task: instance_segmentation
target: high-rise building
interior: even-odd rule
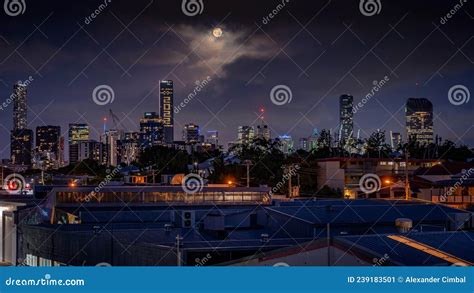
[[[160,82],[160,116],[163,120],[164,134],[164,142],[168,144],[172,144],[174,140],[174,120],[173,97],[173,81],[169,80],[164,80]]]
[[[238,134],[237,143],[240,144],[247,144],[252,143],[255,137],[254,128],[250,126],[239,126],[238,129]]]
[[[219,136],[218,131],[214,130],[210,130],[212,131],[207,131],[207,135],[206,142],[210,144],[215,146],[217,148],[219,145]]]
[[[11,143],[10,147],[11,151],[11,163],[18,165],[30,166],[32,161],[33,136],[33,131],[29,129],[19,129],[11,131]]]
[[[33,135],[33,131],[28,129],[27,128],[27,85],[19,82],[14,85],[12,97],[14,98],[13,105],[13,129],[11,132],[10,140],[11,160],[13,164],[30,166],[32,161]]]
[[[287,135],[281,135],[283,136],[279,136],[278,138],[280,142],[280,150],[285,154],[289,154],[293,152],[294,150],[294,143],[291,136]]]
[[[61,132],[60,126],[49,126],[38,126],[36,129],[36,154],[35,156],[41,164],[40,163],[40,168],[44,170],[55,168],[59,167],[59,153],[60,149],[59,147]]]
[[[259,138],[267,140],[269,140],[271,139],[271,135],[270,128],[267,126],[269,125],[261,124],[259,125],[257,125],[256,133],[256,137]]]
[[[133,162],[138,161],[140,152],[140,134],[137,132],[126,132],[123,139],[122,139],[120,147],[121,161],[129,165]]]
[[[162,145],[164,141],[164,124],[162,119],[158,116],[156,112],[146,112],[143,117],[140,121],[140,143],[143,148],[159,145]]]
[[[105,150],[106,146],[102,143],[95,140],[87,140],[85,141],[80,141],[76,144],[78,151],[78,162],[88,159],[96,161],[100,163],[102,163],[106,160],[103,158],[107,155]]]
[[[13,130],[27,129],[27,86],[21,82],[19,82],[14,85],[13,92],[14,101],[13,106]]]
[[[345,94],[340,96],[340,119],[339,142],[343,144],[351,137],[353,136],[353,96]]]
[[[61,133],[61,129],[60,126],[38,126],[36,129],[36,149],[38,153],[49,152],[55,154],[56,157],[59,158],[59,145]]]
[[[402,143],[402,137],[401,133],[397,132],[394,132],[390,131],[390,138],[391,146],[392,150],[396,150]]]
[[[308,138],[300,138],[299,143],[299,149],[301,150],[308,151],[310,150],[309,145]]]
[[[427,99],[423,98],[408,98],[406,105],[406,118],[407,140],[414,140],[422,145],[426,145],[432,143],[434,139],[433,120],[433,106],[431,102]]]
[[[79,156],[79,143],[85,141],[89,141],[89,126],[86,124],[69,124],[68,140],[69,146],[69,163],[74,164],[80,161]]]
[[[184,126],[183,133],[183,141],[188,144],[192,144],[199,143],[200,141],[200,129],[198,125],[194,124],[190,123],[192,124],[187,124]]]
[[[124,136],[123,131],[113,129],[109,129],[111,130],[106,130],[101,139],[101,141],[105,146],[105,151],[106,157],[104,163],[108,166],[118,166],[121,162],[120,152],[120,148],[121,140]]]

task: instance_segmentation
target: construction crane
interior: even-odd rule
[[[119,118],[116,116],[112,110],[113,109],[109,109],[109,114],[112,119],[112,120],[114,124],[114,129],[117,130],[123,130],[123,128],[118,127],[121,126],[121,122]]]

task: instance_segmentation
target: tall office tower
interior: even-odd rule
[[[14,99],[13,110],[13,130],[26,129],[27,127],[27,89],[25,84],[19,82],[14,85],[13,95]]]
[[[120,152],[120,148],[121,140],[123,136],[123,131],[116,130],[114,129],[110,129],[105,132],[102,138],[102,142],[105,146],[105,154],[106,152],[105,164],[108,166],[117,166],[121,163]]]
[[[406,118],[407,140],[414,140],[422,145],[426,145],[434,142],[433,117],[433,106],[431,102],[427,99],[423,98],[408,98],[406,105]]]
[[[310,150],[309,146],[309,142],[308,138],[300,138],[299,143],[299,147],[298,149],[306,151],[309,151]]]
[[[280,142],[280,150],[285,154],[289,154],[293,152],[294,150],[294,143],[291,136],[285,135],[281,135],[283,136],[279,136],[278,138]]]
[[[89,141],[89,126],[86,124],[69,124],[68,138],[69,148],[69,163],[74,164],[80,161],[79,158],[79,143],[85,141]]]
[[[247,144],[252,143],[254,138],[255,138],[254,128],[250,126],[239,126],[238,129],[238,134],[237,143],[240,144]]]
[[[26,84],[19,82],[14,85],[12,97],[14,97],[13,106],[13,129],[10,138],[11,160],[13,164],[29,166],[31,165],[32,158],[33,138],[33,131],[28,129],[27,128],[27,93]]]
[[[259,138],[267,140],[270,140],[271,138],[271,133],[269,128],[268,125],[258,125],[256,131],[256,137]]]
[[[191,123],[192,124],[187,124],[184,126],[183,133],[183,141],[188,144],[192,144],[199,143],[200,141],[200,130],[199,126]]]
[[[353,136],[353,96],[345,94],[340,96],[340,124],[339,143],[343,144],[351,137]]]
[[[164,132],[164,142],[168,144],[172,144],[174,140],[174,120],[173,97],[173,81],[169,80],[165,80],[160,82],[160,116],[163,120]]]
[[[59,167],[61,167],[65,166],[66,162],[65,161],[65,140],[64,136],[60,136],[59,141],[58,155],[58,159]]]
[[[402,143],[402,137],[401,133],[397,132],[394,132],[390,131],[390,136],[391,146],[392,150],[396,150]]]
[[[129,165],[133,162],[138,161],[140,152],[140,134],[137,132],[126,132],[122,141],[120,146],[121,160],[128,165]]]
[[[158,145],[163,145],[164,141],[164,125],[163,121],[156,112],[146,112],[143,117],[140,121],[140,143],[142,148],[145,148]]]
[[[19,129],[11,131],[11,143],[10,147],[11,151],[11,163],[18,165],[30,166],[32,161],[33,136],[33,131],[28,129]]]
[[[36,156],[41,163],[41,169],[50,169],[55,167],[59,167],[59,147],[61,132],[60,126],[51,126],[38,126],[36,129]]]
[[[319,130],[316,128],[314,128],[312,133],[310,137],[308,139],[308,151],[311,151],[317,149],[318,145],[318,140],[320,136]]]
[[[218,131],[212,130],[211,131],[207,131],[207,140],[206,138],[207,143],[208,143],[217,147],[219,146],[219,136]]]
[[[102,163],[105,161],[104,157],[106,145],[102,143],[95,140],[82,140],[84,141],[80,141],[75,145],[77,145],[78,153],[78,162],[88,159],[93,160],[97,162]]]

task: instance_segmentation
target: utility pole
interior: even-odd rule
[[[177,266],[182,266],[182,260],[181,249],[182,243],[180,242],[184,239],[178,234],[176,237],[177,255]]]
[[[409,183],[408,166],[408,159],[409,155],[408,148],[406,148],[405,151],[405,190],[406,200],[410,200],[410,187]]]
[[[251,160],[246,160],[245,159],[244,164],[246,167],[246,185],[248,189],[250,186],[250,166],[254,165],[253,164]]]

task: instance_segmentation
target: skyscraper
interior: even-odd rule
[[[173,81],[169,80],[164,80],[160,82],[160,116],[163,121],[164,133],[164,141],[168,144],[172,144],[174,140],[174,121],[173,98]]]
[[[351,137],[353,136],[353,96],[345,94],[340,96],[340,123],[339,142],[343,144]]]
[[[79,158],[79,143],[85,141],[89,141],[89,126],[86,124],[69,124],[68,140],[69,144],[69,163],[74,164],[80,161]]]
[[[27,129],[27,86],[21,82],[19,82],[14,85],[13,96],[14,96],[13,113],[13,130]]]
[[[256,137],[259,138],[267,140],[270,140],[271,138],[271,133],[269,128],[268,125],[262,124],[258,125],[257,126],[256,133]]]
[[[190,144],[198,143],[200,140],[200,129],[198,125],[192,124],[187,124],[184,126],[183,133],[183,141],[184,139],[185,143]]]
[[[238,129],[238,136],[237,143],[240,144],[248,144],[252,142],[255,136],[254,129],[253,127],[249,126],[239,126]]]
[[[11,152],[11,163],[18,165],[30,166],[32,159],[33,137],[33,131],[29,129],[19,129],[11,131],[11,146],[10,144]]]
[[[13,129],[10,138],[11,142],[10,146],[11,154],[11,160],[13,164],[30,166],[31,165],[33,141],[33,131],[28,129],[27,128],[27,85],[19,82],[14,85],[13,90],[14,103],[13,106]]]
[[[42,169],[49,169],[55,167],[59,167],[60,147],[60,141],[61,131],[60,126],[49,126],[38,126],[36,129],[36,153],[35,157],[40,160]]]
[[[218,131],[214,130],[210,130],[212,131],[207,131],[207,137],[206,139],[207,143],[208,143],[217,147],[219,146],[219,135]]]
[[[434,138],[433,121],[433,106],[431,102],[427,99],[423,98],[408,98],[406,105],[406,118],[407,140],[414,140],[422,145],[426,145],[432,143]]]
[[[283,136],[279,136],[278,138],[280,142],[280,150],[285,154],[289,154],[293,152],[294,150],[294,143],[291,136],[287,135],[281,135]]]
[[[140,121],[140,143],[143,148],[149,147],[157,145],[162,145],[164,138],[164,124],[162,119],[158,116],[156,112],[146,112],[143,117]]]

